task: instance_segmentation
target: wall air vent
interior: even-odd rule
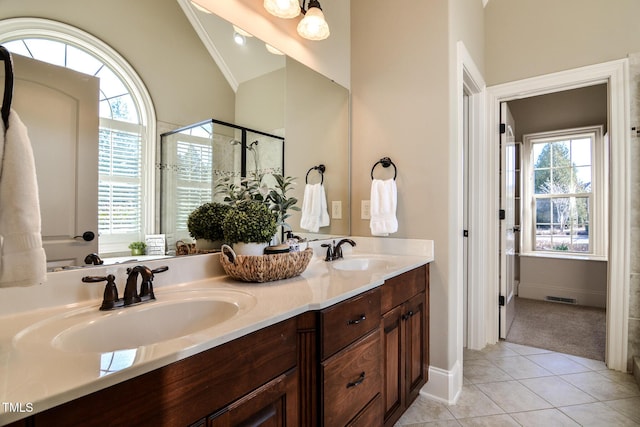
[[[574,298],[570,298],[551,296],[546,296],[545,299],[546,301],[562,303],[567,304],[571,304],[576,305],[578,301]]]

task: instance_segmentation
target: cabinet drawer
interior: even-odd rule
[[[321,322],[321,329],[322,343],[321,352],[323,360],[379,326],[380,318],[380,289],[376,288],[361,295],[337,304],[322,311],[320,316]]]
[[[387,280],[382,287],[381,306],[382,313],[386,313],[394,307],[408,300],[415,295],[426,290],[428,279],[428,264],[427,264]]]
[[[381,392],[382,383],[381,376],[381,345],[380,330],[376,329],[364,338],[322,363],[323,405],[323,417],[325,426],[344,426],[370,402],[375,396]]]
[[[369,427],[379,425],[383,415],[382,399],[381,395],[377,395],[375,399],[370,402],[354,419],[350,421],[347,427]]]

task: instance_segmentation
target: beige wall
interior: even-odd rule
[[[332,201],[341,201],[343,212],[342,219],[331,218],[329,226],[320,228],[319,233],[334,236],[349,235],[348,205],[349,201],[349,140],[349,93],[345,88],[335,83],[291,58],[287,58],[286,69],[286,100],[285,104],[286,146],[285,171],[287,175],[296,177],[296,188],[291,194],[299,199],[298,207],[302,207],[306,172],[312,167],[321,164],[325,165],[324,183],[329,215],[332,216],[331,209]],[[296,232],[300,231],[300,212],[294,212],[288,222]],[[317,172],[309,173],[309,183],[320,182]]]
[[[640,51],[640,40],[637,20],[640,15],[640,3],[636,0],[490,0],[485,9],[485,79],[488,85],[492,85],[608,61],[625,57],[630,53]]]
[[[235,124],[270,133],[281,135],[281,131],[285,128],[285,82],[286,74],[285,67],[240,84],[236,92],[236,105]]]
[[[607,85],[598,85],[583,88],[516,100],[507,102],[515,121],[516,141],[521,142],[524,134],[596,125],[603,125],[606,134],[607,118]]]
[[[212,117],[222,120],[233,122],[235,95],[211,57],[205,49],[175,0],[112,0],[108,1],[62,0],[51,1],[31,0],[2,0],[0,19],[28,16],[56,20],[79,28],[102,40],[123,56],[133,67],[144,82],[152,98],[158,121],[180,125],[185,125]]]
[[[605,308],[607,296],[607,262],[571,259],[546,258],[525,256],[520,258],[520,274],[519,297],[544,300],[548,296],[575,299],[577,304],[581,305]]]
[[[449,190],[450,164],[459,160],[451,158],[451,149],[456,140],[454,111],[455,43],[461,38],[482,63],[482,10],[480,1],[469,9],[463,9],[460,1],[434,0],[428,2],[372,0],[352,0],[351,25],[352,153],[352,230],[354,235],[370,235],[368,220],[360,219],[360,202],[369,199],[371,166],[383,156],[390,156],[398,168],[398,231],[393,237],[434,239],[435,243],[435,261],[431,267],[430,364],[443,369],[450,370],[456,361],[457,343],[456,303],[458,290],[449,282],[450,270],[457,261],[450,254],[450,219],[457,214],[449,211],[450,197],[456,197]]]

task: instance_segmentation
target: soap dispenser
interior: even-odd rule
[[[300,251],[300,247],[299,243],[298,238],[294,236],[292,231],[287,231],[287,238],[285,242],[285,243],[289,245],[291,253],[292,252],[298,252]]]

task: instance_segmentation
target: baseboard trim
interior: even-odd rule
[[[431,366],[429,368],[429,381],[420,389],[420,394],[428,398],[448,405],[452,405],[456,403],[462,390],[462,381],[463,383],[461,364],[457,361],[452,370],[446,370]]]
[[[550,296],[575,299],[577,304],[586,306],[606,308],[607,296],[606,290],[602,292],[551,286],[537,283],[520,281],[518,291],[518,296],[522,298],[545,300],[546,296]]]

